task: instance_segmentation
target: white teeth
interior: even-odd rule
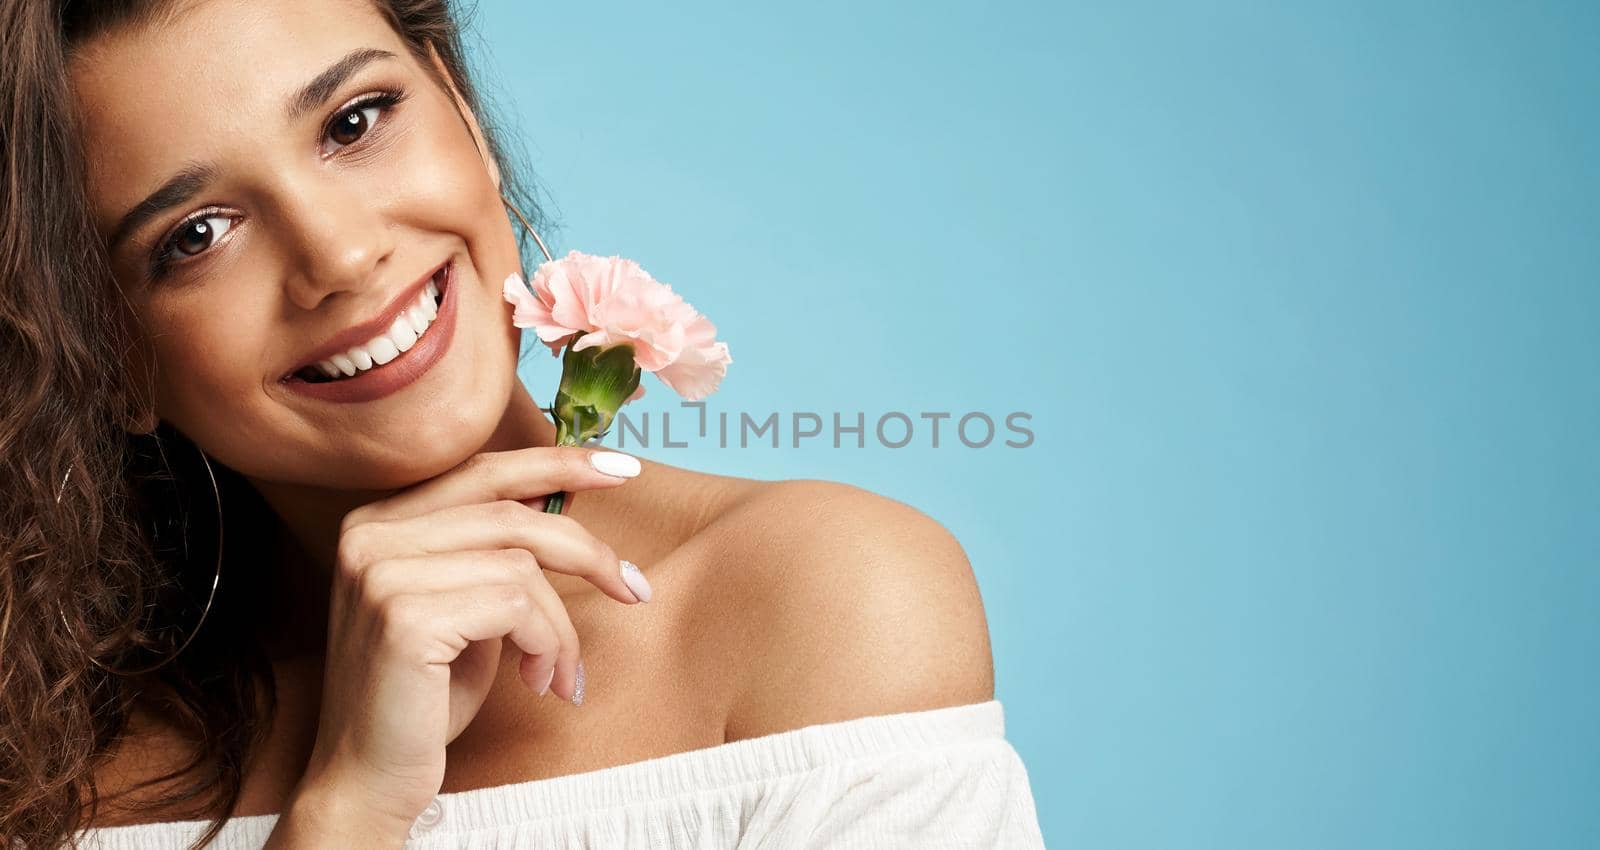
[[[403,310],[384,334],[374,338],[362,346],[357,346],[314,365],[332,380],[351,376],[389,362],[411,348],[437,317],[440,293],[435,281],[430,279],[416,302]]]
[[[404,310],[404,314],[415,334],[420,335],[427,328],[429,321],[419,306],[414,305]]]
[[[417,336],[416,332],[412,327],[408,319],[403,313],[395,319],[388,332],[388,336],[400,351],[407,351],[416,342]]]
[[[377,337],[367,347],[375,363],[379,365],[385,364],[397,357],[400,352],[394,343],[387,337]]]

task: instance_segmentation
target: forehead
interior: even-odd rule
[[[172,174],[191,162],[247,160],[289,131],[284,112],[288,96],[355,47],[376,47],[406,57],[406,49],[371,0],[182,0],[148,24],[124,26],[95,37],[74,55],[69,73],[87,164],[91,200],[101,220],[136,202]]]

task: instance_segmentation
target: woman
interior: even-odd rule
[[[520,341],[499,285],[524,259],[510,209],[535,212],[480,112],[450,11],[441,0],[2,0],[6,170],[0,345],[9,368],[0,452],[6,466],[0,558],[0,840],[45,848],[77,836],[98,847],[393,847],[425,835],[433,846],[684,846],[826,846],[856,842],[1037,847],[1038,831],[1023,766],[1001,734],[983,607],[962,549],[944,529],[912,508],[844,485],[815,481],[764,482],[697,473],[596,448],[554,448],[554,427],[515,375]],[[305,367],[362,344],[373,354],[347,393]],[[188,552],[163,551],[157,539],[176,516]],[[542,513],[544,495],[574,493],[563,516]],[[222,519],[216,548],[202,542],[214,499]],[[418,325],[395,330],[400,309]]]

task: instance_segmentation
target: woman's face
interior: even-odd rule
[[[499,286],[519,266],[516,239],[498,192],[498,174],[476,144],[478,124],[428,72],[367,0],[185,0],[156,24],[128,26],[90,41],[74,58],[70,76],[83,131],[93,213],[147,350],[130,353],[133,375],[153,369],[155,412],[219,461],[253,478],[282,483],[377,489],[402,486],[448,469],[482,446],[495,429],[515,387],[519,332],[510,324]],[[401,298],[413,304],[434,270],[451,263],[443,311],[408,350],[376,368],[416,377],[381,397],[331,399],[327,384],[284,378],[333,345],[348,352],[338,337],[381,316]],[[352,344],[382,360],[373,333]]]

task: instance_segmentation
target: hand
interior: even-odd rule
[[[342,522],[330,601],[328,643],[318,734],[303,783],[325,796],[332,789],[358,796],[371,821],[389,822],[401,837],[442,786],[446,748],[477,715],[497,674],[505,637],[521,652],[519,675],[531,691],[581,703],[579,641],[563,604],[543,574],[545,569],[582,577],[621,603],[639,602],[630,581],[648,598],[648,585],[636,571],[626,579],[615,551],[568,516],[545,513],[525,503],[547,493],[618,486],[638,472],[638,460],[620,453],[575,447],[539,447],[476,455],[453,470],[350,512]]]

